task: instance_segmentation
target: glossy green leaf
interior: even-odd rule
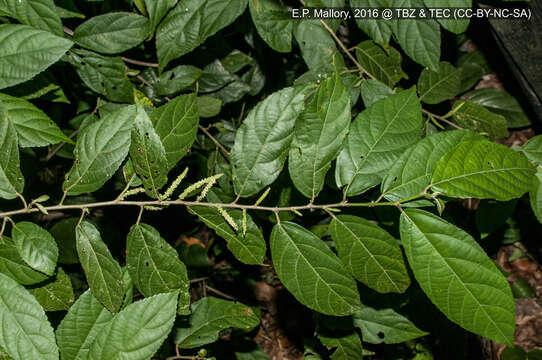
[[[502,116],[491,112],[481,105],[478,104],[471,101],[458,101],[455,102],[452,110],[458,109],[453,116],[453,120],[462,127],[476,131],[483,134],[487,134],[492,139],[500,139],[508,136],[507,123],[506,119]]]
[[[159,135],[165,150],[168,163],[168,169],[173,168],[179,160],[184,157],[194,141],[196,136],[199,122],[198,112],[195,94],[180,95],[168,103],[154,110],[151,115],[151,119],[155,126],[157,134]]]
[[[356,22],[359,28],[363,30],[369,37],[377,43],[384,44],[388,43],[392,34],[392,28],[389,21],[382,19],[376,19],[356,18]],[[390,8],[391,6],[390,0],[351,0],[349,1],[351,8]]]
[[[58,257],[58,248],[54,239],[49,232],[34,223],[23,221],[15,224],[12,231],[13,242],[23,260],[31,267],[36,270],[44,273],[52,276],[55,270]]]
[[[135,171],[141,180],[148,196],[156,199],[160,198],[159,190],[167,183],[168,163],[165,149],[159,136],[154,129],[151,121],[144,110],[140,109],[131,131],[130,157]]]
[[[327,30],[322,25],[319,20],[315,19],[315,20],[304,19],[303,21],[298,21],[294,23],[294,36],[300,48],[302,56],[305,62],[310,70],[324,69],[333,70],[333,58],[337,53],[335,42]]]
[[[455,130],[451,131],[439,132],[419,141],[414,145],[405,150],[401,156],[396,160],[388,171],[381,185],[381,191],[384,197],[391,201],[397,201],[421,194],[430,184],[433,173],[437,163],[440,159],[462,141],[469,140],[481,140],[484,138],[474,132],[463,130]]]
[[[371,40],[362,42],[356,46],[356,55],[357,59],[364,68],[378,80],[390,87],[392,87],[403,78],[409,78],[403,71],[401,67],[402,58],[400,53],[392,47],[389,48],[389,55],[379,46]]]
[[[86,126],[78,136],[76,146],[74,151],[75,159],[74,165],[67,174],[62,189],[70,195],[76,195],[97,190],[109,179],[114,175],[129,151],[131,139],[131,129],[135,120],[147,115],[141,105],[133,105],[119,110],[90,125]]]
[[[379,100],[387,97],[393,93],[392,89],[380,81],[376,80],[369,79],[361,83],[360,87],[360,91],[363,103],[366,108],[370,106]]]
[[[344,148],[338,157],[335,176],[337,185],[344,188],[346,195],[351,196],[359,194],[380,183],[394,161],[410,146],[416,142],[421,134],[423,123],[420,104],[416,95],[416,90],[413,88],[406,91],[400,92],[378,101],[359,114],[350,126],[350,131],[345,143]]]
[[[283,6],[280,0],[249,0],[249,7],[251,16],[258,33],[267,44],[273,49],[279,52],[290,52],[292,40],[293,23],[291,16],[286,7]]]
[[[411,59],[433,71],[438,72],[441,52],[441,40],[440,27],[436,20],[427,19],[401,19],[393,22],[392,29],[396,40],[404,51]],[[396,0],[392,2],[393,7],[402,8],[422,8],[424,5],[422,0]]]
[[[537,135],[525,143],[518,151],[522,152],[531,162],[542,165],[542,135]]]
[[[98,230],[93,224],[87,221],[83,221],[76,229],[76,237],[77,251],[89,286],[93,294],[107,309],[113,313],[117,312],[121,305],[124,295],[125,286],[122,280],[122,274],[120,266],[117,261],[113,258],[105,243],[104,243]]]
[[[215,230],[218,236],[222,237],[227,243],[228,248],[234,255],[237,258],[244,263],[249,264],[262,264],[266,251],[266,244],[261,230],[248,213],[246,217],[246,235],[242,234],[242,211],[237,209],[233,210],[227,210],[230,215],[237,225],[239,231],[235,231],[224,219],[217,209],[212,207],[200,206],[189,207],[205,224]]]
[[[418,80],[418,91],[421,101],[428,104],[436,104],[453,98],[459,93],[461,80],[460,75],[460,71],[448,62],[441,62],[439,65],[439,72],[432,71],[426,68],[422,72]]]
[[[8,119],[14,126],[18,134],[19,146],[24,147],[36,147],[63,142],[73,143],[51,119],[41,110],[29,102],[23,99],[0,93],[0,100],[7,114]]]
[[[160,294],[138,301],[129,305],[117,314],[104,326],[96,337],[90,348],[88,360],[148,360],[153,356],[167,337],[173,326],[177,304],[177,291],[172,293]]]
[[[409,278],[398,242],[387,232],[371,222],[359,217],[348,215],[340,215],[333,218],[330,227],[330,232],[336,246],[339,257],[347,270],[357,279],[369,287],[381,293],[393,292],[400,293],[404,292],[410,284]]]
[[[79,262],[79,260],[76,248],[76,242],[75,229],[78,222],[78,217],[72,217],[70,218],[62,219],[54,224],[49,230],[57,243],[59,250],[59,254],[58,261],[63,264],[75,264]]]
[[[86,290],[71,307],[64,318],[60,323],[56,331],[56,336],[61,355],[63,360],[87,360],[90,346],[94,340],[102,331],[107,324],[114,316],[93,296],[91,290]]]
[[[169,96],[179,93],[179,92],[188,88],[201,76],[202,70],[194,66],[188,65],[180,65],[170,70],[165,72],[160,75],[153,87],[158,95]]]
[[[12,359],[17,360],[39,359],[42,360],[59,360],[58,348],[56,344],[53,329],[50,324],[43,309],[35,298],[21,285],[14,280],[4,274],[0,274],[0,317],[2,320],[2,325],[0,328],[0,346]]]
[[[9,120],[7,110],[2,100],[0,100],[0,147],[2,150],[2,155],[0,158],[0,197],[6,199],[13,199],[23,192],[24,184],[25,183],[24,178],[20,169],[18,138],[15,127],[11,121]]]
[[[203,118],[208,118],[213,117],[219,114],[221,110],[222,106],[222,101],[211,96],[198,96],[196,100],[199,116]]]
[[[401,343],[427,335],[428,333],[419,329],[406,318],[392,309],[374,309],[365,305],[361,310],[353,315],[353,324],[361,330],[363,341],[374,344],[384,343],[389,344]]]
[[[170,9],[174,7],[178,2],[175,0],[144,0],[145,6],[150,22],[150,32],[149,36],[153,35],[157,27],[160,22]]]
[[[145,40],[149,33],[149,20],[143,16],[132,13],[122,12],[114,12],[93,17],[80,25],[74,30],[73,39],[79,45],[88,49],[107,54],[113,54],[122,52],[130,49],[138,45]]]
[[[271,236],[270,245],[272,258],[275,269],[280,280],[299,302],[314,310],[328,315],[341,316],[349,315],[358,311],[361,305],[355,282],[336,255],[330,250],[324,242],[311,232],[294,223],[288,222],[282,222],[274,226]]]
[[[48,278],[48,276],[31,268],[21,257],[12,239],[9,238],[4,235],[2,237],[2,243],[0,243],[0,273],[4,274],[15,280],[22,285],[32,285],[43,281]]]
[[[160,293],[171,292],[175,290],[180,290],[184,299],[188,299],[187,307],[189,303],[189,282],[186,267],[179,259],[177,251],[161,237],[158,231],[150,225],[144,224],[137,224],[132,226],[127,238],[127,256],[126,260],[129,273],[139,291],[146,297]]]
[[[289,154],[288,168],[291,178],[296,188],[305,196],[311,199],[315,199],[323,188],[325,176],[331,166],[331,162],[337,157],[341,149],[349,127],[351,117],[350,110],[350,97],[346,88],[343,84],[337,70],[333,76],[321,82],[312,100],[305,108],[296,122],[294,136]]]
[[[472,0],[424,0],[425,5],[429,8],[447,8],[452,10],[450,11],[454,11],[454,8],[472,8]],[[447,19],[441,18],[437,18],[437,20],[442,26],[442,27],[451,32],[456,34],[460,34],[466,31],[468,27],[469,23],[469,19],[457,19],[451,18]]]
[[[175,339],[175,343],[181,348],[193,348],[208,344],[218,340],[220,331],[233,327],[245,330],[249,330],[258,325],[260,321],[258,317],[251,308],[241,303],[228,301],[212,297],[204,297],[191,305],[191,313],[189,323],[177,328]]]
[[[432,189],[447,196],[463,198],[493,199],[501,201],[506,201],[520,197],[531,189],[535,169],[524,156],[505,146],[484,140],[474,141],[462,141],[454,148],[438,161],[432,177]]]
[[[190,52],[205,41],[209,37],[230,24],[243,13],[247,5],[247,0],[186,0],[176,6],[164,19],[157,29],[156,41],[156,45],[160,67],[162,71],[170,61]]]
[[[514,339],[515,307],[512,293],[506,279],[493,262],[471,236],[454,225],[430,213],[416,209],[406,209],[401,216],[400,227],[401,237],[409,264],[420,286],[432,302],[452,321],[470,331],[500,343],[512,344]]]
[[[40,286],[27,289],[36,299],[41,305],[45,311],[53,311],[68,310],[74,301],[74,293],[70,278],[59,266],[56,276]]]
[[[542,223],[542,168],[537,168],[536,176],[533,180],[533,186],[530,192],[530,202],[533,212],[540,223]]]
[[[21,83],[30,79],[41,72],[60,59],[72,46],[73,42],[67,39],[53,35],[49,32],[36,29],[26,25],[2,24],[0,28],[0,89],[12,86]]]
[[[4,0],[0,0],[0,13],[3,13],[7,16],[12,17],[18,20],[23,24],[29,25],[38,29],[48,31],[58,36],[63,36],[63,29],[61,19],[58,13],[57,13],[55,4],[53,0],[28,0],[22,1]]]
[[[250,111],[237,132],[231,154],[231,160],[233,167],[233,180],[235,192],[243,197],[254,195],[270,184],[278,177],[283,165],[292,140],[295,122],[302,109],[305,95],[302,88],[286,88],[272,94],[258,104]]]
[[[330,357],[331,360],[339,360],[362,359],[362,355],[363,351],[362,344],[359,335],[354,332],[346,335],[330,336],[319,334],[318,337],[321,341],[323,345],[329,349],[336,348],[332,355]]]

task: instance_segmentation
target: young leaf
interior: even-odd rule
[[[249,0],[249,7],[251,16],[258,33],[267,44],[273,49],[279,52],[290,52],[291,50],[293,23],[291,16],[281,2],[276,0]]]
[[[5,0],[0,2],[0,13],[5,13],[5,15],[16,19],[23,24],[29,25],[38,29],[47,31],[59,36],[63,36],[63,29],[61,20],[59,14],[57,13],[55,3],[51,0],[35,0],[17,1]]]
[[[36,299],[46,311],[53,311],[68,310],[74,301],[74,293],[70,278],[59,266],[56,277],[39,287],[34,287],[27,290],[36,298]]]
[[[446,100],[451,99],[459,93],[461,81],[460,75],[460,71],[448,62],[440,62],[438,72],[432,71],[427,68],[423,70],[418,80],[418,92],[420,96],[420,100],[427,104],[437,104]]]
[[[294,23],[294,36],[300,48],[302,56],[307,66],[311,70],[320,70],[322,69],[333,70],[333,58],[337,51],[335,42],[327,30],[322,25],[318,19],[311,20],[305,19],[307,21],[299,21]],[[340,57],[340,54],[335,55]]]
[[[156,132],[159,135],[165,150],[168,164],[168,170],[174,167],[178,161],[184,157],[194,141],[197,133],[199,119],[195,93],[176,97],[168,103],[154,110],[151,116],[151,121],[155,124]]]
[[[167,183],[168,161],[164,147],[158,135],[154,129],[151,121],[144,110],[139,113],[131,132],[130,156],[135,171],[140,178],[146,191],[147,195],[156,199],[160,198],[159,190]]]
[[[282,222],[274,226],[271,236],[270,245],[272,258],[275,269],[280,280],[299,302],[312,309],[327,315],[340,316],[350,315],[359,310],[361,304],[354,279],[350,276],[339,259],[327,246],[323,241],[311,232],[294,223],[288,222]]]
[[[389,48],[389,55],[380,47],[371,40],[368,40],[361,43],[356,46],[356,56],[361,65],[378,80],[390,87],[394,87],[395,84],[403,78],[409,78],[402,70],[401,65],[402,58],[400,53],[392,47]]]
[[[117,261],[113,258],[106,245],[102,240],[98,229],[91,223],[87,221],[83,221],[76,229],[76,237],[77,251],[89,286],[93,294],[107,309],[113,313],[117,312],[121,305],[124,295],[125,286],[122,280],[122,274],[120,266]]]
[[[128,153],[130,146],[130,133],[134,121],[146,115],[141,105],[133,105],[121,109],[105,117],[100,121],[85,127],[78,137],[74,153],[76,159],[72,168],[66,175],[62,188],[70,195],[76,195],[97,190],[114,174]]]
[[[0,147],[2,150],[2,156],[0,156],[0,197],[6,199],[13,199],[23,192],[24,184],[24,179],[20,167],[18,140],[17,134],[14,126],[8,117],[7,110],[1,99],[0,101]]]
[[[99,333],[92,344],[88,356],[88,360],[121,360],[125,359],[136,360],[148,360],[153,356],[167,337],[173,326],[177,304],[178,291],[153,296],[131,304],[114,316]]]
[[[62,359],[63,360],[83,360],[88,359],[88,353],[91,345],[94,340],[102,331],[107,324],[114,316],[93,296],[91,290],[86,290],[71,307],[66,315],[59,325],[56,331],[56,336]]]
[[[182,294],[183,298],[189,298],[189,282],[185,265],[179,259],[177,251],[161,237],[158,231],[150,225],[144,224],[137,224],[132,226],[127,238],[127,255],[126,260],[129,273],[137,288],[146,298],[159,293],[171,292],[178,289]]]
[[[530,202],[533,212],[540,223],[542,223],[542,168],[537,168],[536,176],[533,181],[533,187],[530,191]]]
[[[247,330],[251,329],[258,325],[260,321],[258,317],[251,308],[241,303],[228,301],[212,297],[204,297],[191,305],[191,315],[188,326],[177,328],[175,339],[175,343],[181,348],[195,348],[218,340],[219,332],[232,327]]]
[[[512,344],[514,339],[515,311],[513,296],[507,281],[494,263],[470,235],[457,227],[428,212],[416,209],[407,209],[401,214],[400,225],[401,237],[409,263],[418,282],[431,301],[452,321],[468,330],[500,343]]]
[[[285,88],[269,96],[263,101],[257,104],[249,113],[236,134],[231,156],[231,160],[233,167],[233,180],[235,192],[243,197],[252,196],[274,181],[280,173],[293,137],[293,129],[297,118],[302,109],[305,95],[304,88]]]
[[[355,278],[371,288],[381,293],[392,292],[403,293],[410,284],[410,281],[398,242],[387,232],[371,222],[359,217],[348,215],[340,215],[333,218],[330,227],[330,232],[336,246],[338,254],[345,267]]]
[[[156,38],[156,45],[160,67],[159,70],[162,71],[170,61],[190,52],[205,41],[209,37],[230,24],[245,11],[247,0],[186,0],[176,6],[165,18],[158,27]]]
[[[421,113],[421,107],[414,88],[387,97],[375,103],[358,115],[351,125],[344,147],[337,160],[335,177],[338,187],[346,186],[344,191],[346,195],[351,196],[359,194],[380,183],[386,172],[396,159],[411,145],[416,142],[420,135],[423,124]]]
[[[336,348],[330,358],[332,360],[340,360],[361,359],[363,351],[362,344],[359,335],[354,332],[343,336],[330,336],[318,334],[318,338],[321,340],[322,344],[328,348]]]
[[[542,135],[537,135],[525,143],[518,151],[522,152],[531,162],[542,165]]]
[[[424,0],[425,5],[429,8],[472,8],[472,0]],[[468,27],[469,23],[469,19],[457,19],[453,18],[449,19],[437,18],[437,21],[441,24],[443,28],[455,34],[460,34],[466,31]]]
[[[377,80],[368,79],[368,80],[362,82],[360,86],[360,91],[363,103],[365,105],[366,109],[376,102],[393,94],[393,90],[388,86],[381,82]]]
[[[2,326],[0,326],[0,347],[14,360],[26,360],[30,359],[51,360],[59,360],[58,348],[56,344],[53,329],[47,318],[43,309],[35,298],[21,285],[14,280],[3,274],[0,274],[0,317],[2,320]]]
[[[176,5],[177,1],[175,0],[144,0],[145,6],[150,22],[150,28],[149,37],[152,37],[158,25],[167,12]]]
[[[23,260],[34,269],[52,276],[55,270],[58,257],[58,248],[54,239],[48,231],[33,223],[24,221],[16,223],[12,231],[13,242]]]
[[[484,140],[471,140],[462,142],[454,148],[438,161],[432,177],[432,189],[451,197],[482,199],[486,198],[505,201],[520,197],[531,189],[535,169],[524,156],[505,146]]]
[[[374,42],[381,44],[388,44],[392,33],[392,29],[389,21],[382,19],[360,19],[356,18],[356,22],[359,28],[363,30]],[[350,4],[351,8],[390,8],[391,6],[390,0],[350,0]]]
[[[331,162],[338,156],[347,133],[350,122],[350,97],[346,88],[343,84],[337,70],[332,77],[323,80],[310,104],[307,105],[296,123],[294,131],[294,137],[289,154],[288,167],[291,179],[298,190],[305,196],[311,199],[315,199],[323,188],[325,175],[331,166]]]
[[[363,341],[374,344],[378,344],[382,343],[391,344],[401,343],[407,341],[427,335],[428,333],[419,329],[406,318],[396,312],[392,309],[381,309],[377,310],[367,306],[363,306],[361,310],[353,315],[353,324],[361,330]]]
[[[0,272],[8,276],[23,285],[32,285],[43,281],[48,278],[48,276],[31,268],[20,256],[18,251],[12,239],[10,239],[4,235],[2,237],[3,243],[0,243]]]
[[[60,59],[72,46],[73,42],[67,39],[53,35],[49,32],[36,29],[26,25],[2,24],[0,28],[0,65],[0,89],[12,86],[21,83],[30,79],[41,72]]]
[[[63,142],[73,143],[51,119],[45,113],[29,102],[25,100],[0,93],[0,100],[7,114],[7,118],[11,122],[17,131],[19,142],[19,146],[24,147],[36,147]]]
[[[88,49],[107,54],[113,54],[122,52],[130,49],[138,45],[145,40],[149,33],[149,20],[143,16],[132,13],[122,12],[114,12],[93,17],[77,27],[74,32],[73,37],[74,41],[79,45]]]
[[[482,140],[483,137],[473,132],[464,130],[454,130],[452,131],[438,132],[419,141],[414,145],[405,150],[401,156],[393,164],[389,170],[381,185],[381,191],[384,197],[391,201],[397,201],[411,197],[422,193],[431,182],[431,177],[438,161],[446,154],[462,141],[469,140]]]
[[[492,139],[499,139],[508,136],[507,124],[506,119],[502,116],[491,112],[482,106],[471,101],[458,101],[454,103],[452,111],[456,110],[453,116],[454,121],[463,127],[488,135]]]
[[[224,219],[218,210],[212,207],[202,206],[194,206],[189,208],[208,226],[215,230],[218,235],[226,240],[228,248],[239,260],[246,264],[262,264],[266,251],[266,244],[262,234],[261,230],[247,213],[247,230],[244,236],[241,232],[235,232],[232,228]],[[228,212],[240,230],[242,227],[242,211],[238,210],[229,210]]]

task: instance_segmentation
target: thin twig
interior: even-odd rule
[[[140,75],[138,75],[135,77],[139,80],[145,85],[152,88],[154,86],[146,80]]]
[[[201,277],[199,278],[191,279],[190,281],[191,285],[192,283],[196,283],[204,281],[208,279],[208,277]]]
[[[206,128],[201,125],[198,125],[199,129],[208,137],[213,141],[218,148],[222,150],[227,157],[231,156],[230,155],[230,152],[215,138],[210,134]]]
[[[67,142],[63,142],[59,144],[58,145],[55,149],[48,153],[45,159],[46,162],[50,160],[66,143]],[[71,139],[78,134],[79,130],[77,130],[79,129],[75,130],[67,137]]]
[[[435,118],[457,129],[465,130],[464,129],[464,128],[448,120],[443,117],[428,111],[424,109],[421,110],[427,115]]]
[[[204,288],[215,294],[220,296],[226,299],[231,300],[236,300],[235,298],[216,289],[205,284]]]
[[[158,68],[160,64],[156,63],[148,62],[137,60],[132,59],[122,56],[124,57],[121,57],[123,61],[128,63],[137,65],[141,66]]]
[[[69,28],[65,26],[63,27],[63,31],[67,34],[71,36],[73,36],[74,32]]]
[[[142,217],[142,215],[144,211],[144,206],[140,206],[140,208],[138,216],[136,221],[136,225],[139,225],[140,221]]]

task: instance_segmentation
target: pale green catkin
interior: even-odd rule
[[[145,189],[141,187],[139,187],[126,191],[125,193],[122,197],[122,199],[126,198],[126,197],[140,193],[146,192],[145,191]]]
[[[178,186],[186,176],[188,172],[188,167],[186,167],[184,171],[176,178],[161,197],[162,200],[170,199],[169,198],[173,193]]]
[[[247,213],[246,209],[243,209],[242,212],[242,233],[244,237],[246,235],[247,227]]]
[[[266,198],[270,191],[270,187],[268,187],[264,192],[257,200],[254,204],[254,206],[258,206],[261,202],[262,203],[265,198]]]
[[[238,227],[233,218],[221,207],[216,207],[219,212],[227,223],[237,232],[238,231]]]
[[[218,174],[201,180],[187,187],[179,197],[178,200],[182,200],[185,198],[194,191],[211,182],[213,183],[224,174]]]

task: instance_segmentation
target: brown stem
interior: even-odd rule
[[[224,148],[222,144],[219,143],[217,139],[213,137],[207,129],[201,125],[198,125],[199,129],[208,137],[209,137],[218,148],[223,151],[226,156],[228,157],[230,156],[230,152],[228,152],[226,148]]]
[[[158,68],[159,66],[159,64],[155,63],[142,61],[138,60],[131,59],[123,56],[124,57],[121,57],[124,62],[141,66]]]
[[[66,143],[67,142],[61,142],[56,148],[50,152],[49,152],[45,158],[45,160],[46,162],[50,160]],[[75,130],[67,137],[71,139],[78,134],[79,130]]]

